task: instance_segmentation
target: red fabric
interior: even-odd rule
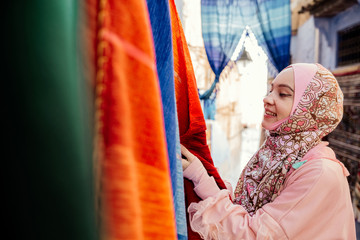
[[[206,140],[206,123],[203,115],[197,90],[196,81],[188,48],[182,27],[175,5],[174,0],[170,0],[169,3],[170,8],[173,39],[174,67],[176,99],[180,134],[180,142],[191,152],[200,159],[209,175],[214,177],[218,185],[221,189],[225,189],[226,187],[214,166]],[[199,202],[201,199],[197,196],[193,190],[194,186],[192,182],[184,178],[186,207],[193,202]],[[197,233],[192,232],[189,223],[188,217],[187,215],[188,233],[189,239],[201,239]]]
[[[115,0],[99,1],[99,8],[97,16],[97,46],[96,107],[97,136],[96,141],[98,154],[97,158],[101,167],[101,209],[102,239],[176,239],[175,219],[172,196],[161,101],[159,85],[156,72],[155,55],[149,18],[145,1],[131,0],[126,2]]]

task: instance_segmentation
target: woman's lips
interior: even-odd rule
[[[277,114],[267,109],[265,109],[265,112],[264,117],[269,118],[278,116],[277,115]]]

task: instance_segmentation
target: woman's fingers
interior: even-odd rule
[[[182,164],[183,172],[190,164],[190,162],[184,159],[182,159]]]
[[[182,145],[180,143],[181,147],[181,154],[185,156],[189,162],[192,162],[194,160],[195,156],[186,148]]]
[[[196,158],[196,156],[192,154],[189,150],[182,145],[180,143],[181,147],[181,154],[187,159],[182,158],[182,165],[184,171]]]

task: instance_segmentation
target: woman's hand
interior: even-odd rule
[[[202,163],[198,158],[182,145],[181,146],[181,151],[183,158],[182,157],[183,175],[184,177],[193,182],[194,186],[194,191],[201,199],[205,199],[218,193],[220,190],[216,183],[214,177],[210,177]]]
[[[195,156],[187,149],[182,145],[181,146],[182,162],[183,172],[194,160],[195,158],[196,160],[196,156]]]

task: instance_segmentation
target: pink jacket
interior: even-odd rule
[[[191,228],[198,233],[205,239],[277,239],[297,239],[301,240],[316,239],[356,239],[355,232],[355,223],[348,184],[346,176],[350,175],[343,165],[336,159],[332,150],[323,143],[313,149],[303,158],[304,164],[298,168],[292,170],[286,180],[280,193],[273,202],[266,204],[251,217],[242,206],[232,204],[230,190],[220,190],[213,179],[207,175],[199,160],[195,161],[184,171],[184,176],[194,181],[196,193],[205,200],[191,204],[188,209]]]

